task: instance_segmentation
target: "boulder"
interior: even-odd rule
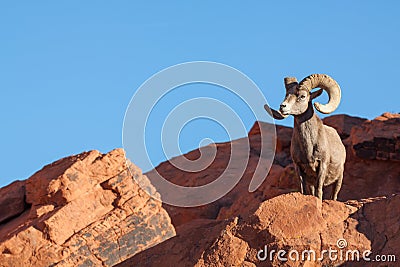
[[[175,235],[175,230],[166,211],[161,207],[161,203],[154,200],[138,186],[136,180],[151,187],[148,180],[137,167],[130,163],[127,163],[122,149],[117,149],[103,155],[96,150],[65,158],[48,165],[24,182],[19,182],[0,190],[8,193],[3,195],[0,204],[11,202],[2,199],[10,199],[11,193],[15,192],[16,204],[26,199],[26,203],[9,213],[7,220],[0,225],[0,266],[112,266],[132,256],[141,251]]]

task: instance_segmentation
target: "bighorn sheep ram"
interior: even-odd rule
[[[321,119],[316,115],[312,106],[311,100],[321,95],[324,89],[328,94],[330,101],[326,104],[314,103],[315,108],[322,113],[328,114],[332,112],[338,107],[341,97],[341,91],[337,82],[327,75],[321,74],[314,74],[304,78],[299,84],[296,78],[292,77],[286,77],[284,81],[286,89],[286,96],[280,107],[279,111],[271,109],[266,105],[264,107],[268,113],[276,119],[280,120],[285,118],[289,115],[294,115],[294,126],[291,144],[291,154],[297,174],[301,182],[301,188],[303,195],[309,193],[322,199],[323,193],[323,187],[334,184],[331,199],[336,200],[342,184],[345,159],[346,155],[345,148],[338,134],[334,128],[324,125]],[[315,88],[322,88],[314,92],[310,92]]]

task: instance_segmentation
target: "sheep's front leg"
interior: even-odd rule
[[[315,196],[322,200],[323,194],[323,189],[324,181],[326,176],[327,170],[327,164],[322,162],[320,162],[318,170],[317,183],[316,187],[316,192]]]
[[[311,194],[311,195],[315,196],[315,186],[313,185],[309,185],[309,190]]]
[[[300,180],[300,188],[301,188],[300,190],[302,194],[306,195],[307,193],[307,186],[304,174],[301,170],[298,165],[295,164],[295,170]]]

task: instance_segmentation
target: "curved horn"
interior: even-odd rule
[[[280,112],[270,108],[266,103],[264,106],[264,108],[270,116],[271,116],[275,119],[280,120],[284,119],[289,116],[288,115],[284,115]]]
[[[299,85],[299,90],[306,90],[310,92],[315,88],[320,88],[324,90],[328,93],[329,99],[328,104],[322,104],[318,102],[314,103],[315,108],[322,113],[327,114],[333,112],[338,106],[340,102],[341,96],[341,91],[339,86],[335,80],[329,76],[325,74],[312,74],[301,81]]]
[[[298,83],[297,78],[293,77],[285,77],[284,80],[284,82],[286,90],[287,91],[294,87],[298,85]]]

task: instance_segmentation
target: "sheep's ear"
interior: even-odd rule
[[[322,94],[323,90],[324,89],[320,89],[314,92],[311,92],[310,97],[311,100],[315,98],[316,98]]]

